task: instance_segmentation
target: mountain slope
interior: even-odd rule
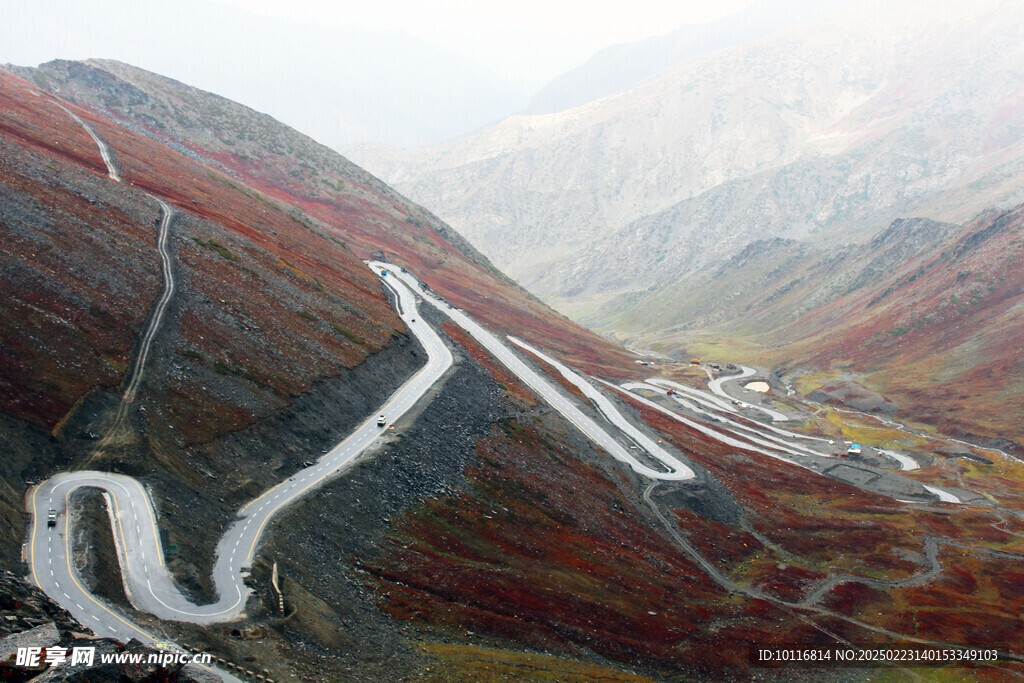
[[[294,18],[286,12],[242,9],[238,3],[181,0],[172,5],[144,6],[130,0],[105,0],[101,5],[66,2],[12,8],[0,32],[7,59],[32,65],[55,58],[80,59],[96,56],[109,56],[171,76],[272,115],[329,146],[371,141],[400,146],[434,144],[472,132],[521,108],[529,95],[522,88],[474,61],[400,31],[387,31]],[[150,33],[158,27],[159,40]]]
[[[989,211],[960,226],[925,219],[899,219],[866,243],[825,249],[804,242],[778,239],[757,241],[723,264],[714,264],[642,293],[626,295],[607,304],[592,324],[616,328],[623,341],[683,357],[695,354],[723,360],[730,356],[770,365],[809,393],[831,379],[854,376],[899,405],[905,417],[930,423],[948,432],[1021,442],[1024,438],[1014,410],[1024,399],[1024,350],[1021,346],[1024,269],[1020,259],[1024,205],[1005,211]]]
[[[423,306],[417,314],[440,334],[457,361],[405,417],[372,439],[376,450],[278,513],[266,527],[246,580],[255,592],[238,622],[210,626],[158,621],[133,609],[122,592],[110,523],[95,499],[64,499],[61,515],[77,516],[74,537],[46,541],[70,546],[81,583],[132,621],[280,680],[391,680],[429,675],[461,680],[534,677],[558,680],[719,679],[749,676],[753,643],[810,642],[825,631],[850,642],[913,636],[940,642],[1005,642],[1018,656],[1021,603],[1014,572],[1022,552],[1018,466],[975,447],[967,460],[930,456],[946,442],[924,436],[913,442],[920,481],[878,468],[852,470],[914,492],[917,504],[780,459],[748,440],[714,438],[707,415],[681,421],[606,386],[610,403],[697,472],[687,481],[649,480],[610,457],[447,317],[442,307]],[[0,415],[7,456],[0,460],[4,525],[0,561],[20,571],[26,482],[84,466],[123,471],[144,485],[155,509],[167,567],[191,602],[212,602],[209,572],[216,542],[238,511],[338,443],[421,365],[423,353],[397,318],[381,283],[358,257],[384,252],[501,332],[510,329],[575,368],[614,379],[652,371],[703,384],[703,368],[637,366],[631,356],[554,315],[499,277],[433,218],[336,156],[248,110],[148,74],[122,69],[150,100],[128,90],[129,82],[94,66],[67,81],[84,101],[116,100],[124,91],[151,116],[152,138],[0,73],[0,189],[3,193],[3,310],[1,370],[11,394]],[[125,428],[111,442],[94,438],[108,427],[161,285],[157,238],[163,224],[159,199],[173,205],[170,244],[176,287]],[[815,434],[825,450],[848,426],[779,396],[794,428]],[[535,363],[589,418],[603,420],[550,365]],[[920,482],[958,489],[972,504],[939,503]],[[124,182],[114,181],[85,125],[109,146]],[[157,120],[182,132],[160,143]],[[244,141],[246,157],[225,151],[229,139]],[[733,414],[749,430],[757,421]]]
[[[206,475],[220,479],[214,490],[179,489],[192,506],[199,500],[215,514],[227,514],[224,500],[243,495],[250,474],[222,454],[242,446],[259,424],[290,432],[280,417],[331,382],[344,387],[369,357],[393,355],[397,376],[414,361],[403,357],[404,327],[373,276],[352,252],[310,222],[157,143],[83,112],[79,115],[109,141],[128,183],[110,181],[91,137],[57,102],[25,83],[0,72],[5,114],[3,122],[3,279],[4,295],[2,378],[4,432],[15,446],[2,475],[14,491],[53,468],[79,459],[136,472],[133,453],[152,448],[165,457],[155,476],[196,486]],[[105,431],[132,362],[150,306],[160,292],[163,280],[152,227],[160,223],[161,207],[141,187],[178,206],[171,242],[179,288],[156,340],[139,412],[130,419],[136,435],[97,455],[95,439]],[[353,407],[377,398],[377,389],[370,383],[353,393]],[[268,470],[294,468],[301,456],[285,455]],[[385,386],[396,379],[378,371]],[[14,536],[20,524],[6,529]]]
[[[993,0],[971,5],[916,3],[884,8],[868,2],[846,7],[836,16],[699,58],[627,91],[555,114],[512,117],[476,135],[445,145],[387,156],[356,155],[356,159],[450,222],[518,281],[575,316],[591,315],[611,296],[639,291],[710,263],[724,261],[754,241],[775,237],[833,243],[865,240],[900,215],[920,215],[958,223],[989,207],[1018,203],[1023,155],[1021,5]]]
[[[601,50],[582,65],[554,79],[534,95],[523,114],[547,114],[564,110],[626,90],[667,69],[717,50],[763,37],[786,27],[795,25],[825,11],[836,4],[833,0],[760,0],[733,15],[705,23],[684,26],[663,35],[631,43],[613,45]]]
[[[756,241],[724,263],[712,264],[641,293],[625,295],[608,303],[588,324],[615,328],[621,338],[668,348],[674,336],[696,333],[702,336],[755,336],[774,332],[795,334],[790,327],[797,319],[845,295],[890,280],[894,273],[912,272],[931,257],[933,248],[959,230],[957,226],[924,219],[899,219],[864,244],[845,244],[827,249],[805,242],[777,238]],[[687,292],[686,300],[680,300],[680,292]]]
[[[1024,432],[1017,417],[1024,408],[1024,322],[1024,205],[1009,211],[988,212],[965,225],[935,249],[893,270],[868,285],[821,307],[773,334],[777,341],[784,334],[799,341],[773,354],[792,368],[801,367],[834,373],[854,371],[910,413],[947,431],[978,435],[990,438],[1024,441]]]
[[[24,81],[0,72],[0,124],[4,302],[0,374],[6,396],[0,410],[0,432],[10,449],[2,464],[0,562],[23,571],[24,494],[32,483],[66,469],[96,468],[136,475],[152,493],[168,567],[187,596],[198,602],[211,599],[210,562],[218,538],[239,508],[339,442],[415,370],[423,359],[372,271],[322,223],[197,159],[53,97]],[[431,667],[433,656],[409,644],[404,627],[376,607],[376,591],[360,577],[392,519],[406,514],[427,497],[464,488],[477,444],[501,423],[514,430],[527,423],[542,433],[566,431],[561,418],[513,401],[463,350],[458,365],[407,421],[381,451],[274,521],[252,570],[259,589],[239,628],[262,633],[260,643],[235,641],[230,630],[166,623],[160,629],[234,661],[257,662],[279,678],[309,674],[336,680],[355,664],[363,676],[382,679]],[[488,297],[528,298],[498,278],[474,252],[461,252],[430,226],[437,221],[341,159],[344,177],[332,177],[335,217],[364,245],[378,235],[386,252],[438,266],[438,255],[455,262],[476,289],[468,294],[478,303]],[[170,244],[177,288],[155,340],[137,400],[116,440],[96,440],[108,428],[162,279],[155,241],[161,212],[157,197],[173,205]],[[83,584],[142,624],[152,619],[130,609],[121,590],[108,525],[85,522],[89,533],[76,536]],[[529,300],[532,311],[520,315],[534,330],[571,339],[574,326]],[[592,470],[602,457],[589,442],[573,437],[562,457],[580,458],[588,475],[604,482],[609,475]],[[281,622],[268,587],[272,562],[279,561],[291,619]],[[620,674],[613,668],[555,656],[543,663],[555,676],[566,666],[606,677]],[[112,180],[84,123],[109,145],[124,182]],[[604,342],[590,352],[600,364],[629,356]],[[533,447],[518,440],[505,445],[514,461],[530,461]],[[86,502],[71,498],[67,512],[89,519]],[[583,353],[595,338],[580,330]],[[352,496],[339,516],[333,501]],[[412,214],[425,224],[413,226],[404,219]],[[629,524],[642,530],[642,517]]]
[[[228,173],[272,197],[298,208],[351,247],[412,267],[427,282],[457,306],[464,307],[494,329],[519,334],[525,330],[550,348],[562,349],[606,370],[632,362],[623,350],[565,320],[510,281],[455,232],[431,214],[408,201],[362,169],[331,150],[267,116],[230,101],[140,69],[112,61],[92,60],[85,62],[56,62],[18,72],[78,103],[87,106]]]

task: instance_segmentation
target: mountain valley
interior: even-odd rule
[[[407,151],[366,146],[347,149],[351,157],[449,222],[520,283],[573,318],[595,324],[604,333],[617,332],[614,321],[601,313],[614,297],[636,295],[665,285],[702,267],[723,264],[757,241],[780,238],[825,248],[866,243],[897,218],[921,217],[961,224],[985,210],[1010,208],[1024,201],[1020,188],[1022,143],[1020,4],[988,0],[981,3],[908,3],[884,8],[873,2],[852,3],[775,33],[685,60],[628,89],[555,112],[512,116],[478,133],[444,144]],[[687,307],[686,296],[676,296],[672,306]]]
[[[408,186],[446,188],[474,215],[500,188],[514,210],[567,212],[560,226],[580,228],[573,238],[544,232],[542,215],[533,233],[461,233],[349,160],[264,114],[174,80],[114,60],[61,61],[0,71],[0,307],[0,432],[9,451],[0,461],[0,567],[46,590],[49,602],[3,575],[0,593],[32,594],[34,623],[11,612],[11,635],[47,624],[116,642],[213,653],[216,666],[182,670],[198,680],[787,680],[837,677],[835,667],[777,668],[756,661],[757,649],[795,643],[984,648],[999,655],[968,670],[978,680],[1006,680],[1024,673],[1024,599],[1018,589],[1024,544],[1020,415],[1021,208],[991,208],[1013,198],[1018,139],[997,140],[967,163],[961,141],[948,141],[948,163],[924,170],[920,196],[867,200],[781,234],[692,234],[694,242],[729,244],[701,251],[663,239],[663,258],[630,252],[643,220],[659,235],[679,227],[657,212],[725,209],[737,185],[798,173],[882,162],[862,147],[812,162],[790,157],[807,141],[775,118],[778,147],[767,157],[722,119],[710,145],[743,170],[727,178],[714,168],[658,167],[657,198],[639,202],[590,185],[593,200],[622,219],[616,233],[576,222],[595,208],[544,201],[590,175],[628,176],[637,170],[604,157],[549,157],[528,141],[558,132],[516,118],[461,144],[483,149],[508,134],[519,146],[476,161],[493,174],[462,166]],[[573,314],[653,352],[639,354],[564,317],[504,274],[487,257],[525,244],[544,254],[529,283],[602,298]],[[986,190],[954,211],[872,227],[895,207],[952,207],[966,180],[941,181],[955,164]],[[879,82],[850,84],[843,117],[857,117],[856,93],[880,92]],[[877,667],[840,670],[845,680],[871,680],[904,672]],[[807,101],[803,115],[822,130],[842,124]],[[888,150],[909,128],[887,124],[873,133]],[[8,657],[0,675],[19,681],[37,675]],[[857,227],[858,244],[818,239],[827,231]],[[587,106],[629,118],[620,95]],[[573,252],[582,240],[607,252],[605,261]],[[539,185],[522,191],[506,180],[521,171]],[[154,587],[165,573],[177,591],[174,601]],[[633,279],[644,262],[655,264],[639,288]],[[993,130],[984,120],[971,129],[981,138]],[[153,598],[176,617],[147,609]],[[565,123],[578,109],[546,118]]]

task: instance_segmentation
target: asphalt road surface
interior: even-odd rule
[[[212,574],[219,600],[209,605],[195,605],[178,590],[165,566],[154,508],[146,490],[133,478],[110,473],[83,471],[58,474],[34,488],[28,497],[32,520],[27,555],[33,582],[82,622],[100,634],[126,641],[132,637],[147,643],[167,643],[142,629],[116,610],[93,597],[79,582],[70,545],[72,526],[69,514],[71,493],[80,488],[95,488],[104,491],[113,522],[115,543],[127,595],[133,606],[164,619],[206,624],[234,620],[242,615],[250,592],[244,581],[264,528],[278,511],[344,470],[421,397],[446,372],[453,362],[451,353],[431,327],[418,316],[414,294],[395,278],[384,278],[396,295],[401,317],[423,344],[429,361],[343,441],[311,466],[303,469],[244,506],[218,545]],[[46,520],[51,509],[56,511],[56,526],[49,527]],[[377,414],[385,414],[388,425],[379,428]]]
[[[633,398],[727,445],[760,453],[822,474],[825,470],[820,459],[835,459],[829,447],[832,443],[825,439],[796,434],[769,425],[751,421],[745,424],[732,419],[736,411],[728,410],[716,411],[707,407],[707,403],[700,405],[680,396],[678,390],[672,397],[676,403],[690,412],[707,416],[716,426],[702,424],[634,392],[641,391],[666,395],[665,385],[682,386],[663,380],[656,380],[649,383],[627,382],[618,387],[602,380],[605,385],[623,392],[629,392]],[[921,493],[926,492],[937,497],[940,502],[957,503],[963,502],[958,496],[940,488],[915,482],[911,483]],[[918,469],[918,464],[908,456],[880,450],[880,454],[896,461],[904,471]],[[823,443],[816,450],[797,442],[798,438],[809,439]],[[901,502],[923,502],[905,500],[891,495]]]
[[[463,328],[542,399],[558,411],[585,435],[618,460],[627,464],[636,472],[651,479],[674,480],[685,480],[694,478],[693,471],[656,445],[622,419],[622,423],[639,436],[638,444],[644,446],[643,441],[653,444],[653,448],[645,450],[666,467],[656,469],[643,463],[612,436],[566,398],[549,382],[527,365],[496,337],[463,312],[451,306],[423,289],[416,277],[389,264],[374,261],[371,266],[379,269],[386,269],[390,276],[399,277],[410,287],[421,292],[424,301],[429,302]],[[590,392],[596,393],[591,386]]]

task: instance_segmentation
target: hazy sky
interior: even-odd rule
[[[684,24],[704,22],[736,11],[753,0],[441,0],[362,0],[358,2],[322,0],[207,0],[212,12],[226,4],[261,14],[340,26],[350,25],[403,31],[472,58],[508,77],[535,87],[582,62],[606,45],[665,33]],[[107,57],[138,60],[139,35],[155,44],[160,42],[159,26],[145,25],[120,32],[126,45],[122,46],[94,24],[143,16],[149,0],[138,0],[127,14],[122,0],[3,0],[4,17],[0,24],[0,61],[31,65],[54,58]],[[53,35],[51,18],[65,13],[75,15],[75,35]],[[202,17],[196,17],[196,30],[202,31]]]
[[[230,98],[269,114],[331,146],[367,141],[410,147],[452,139],[524,109],[535,92],[552,79],[578,66],[608,45],[664,34],[687,24],[705,22],[737,11],[753,0],[587,0],[341,0],[5,0],[0,0],[0,63],[34,66],[54,59],[112,58]]]
[[[264,14],[406,31],[429,42],[439,44],[471,57],[507,76],[544,81],[581,63],[598,50],[610,44],[635,40],[665,33],[684,24],[702,22],[730,14],[749,4],[752,0],[504,0],[377,0],[373,2],[333,2],[329,0],[227,0],[231,4]],[[528,45],[532,48],[524,54],[522,45]]]

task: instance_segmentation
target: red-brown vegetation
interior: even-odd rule
[[[737,647],[736,636],[764,643],[780,614],[772,605],[729,596],[651,529],[633,507],[619,498],[622,494],[599,470],[580,461],[549,438],[516,422],[507,422],[503,431],[477,443],[481,465],[468,471],[471,487],[464,493],[429,502],[401,525],[374,566],[368,566],[386,596],[383,607],[395,616],[437,626],[486,633],[543,648],[574,652],[584,647],[620,661],[644,661],[663,666],[725,667],[743,665],[744,645]],[[767,620],[754,627],[746,619],[753,612]]]
[[[852,367],[868,374],[870,386],[894,401],[913,419],[931,422],[950,435],[964,432],[1022,441],[1024,437],[1018,417],[1024,410],[1024,350],[1018,342],[1024,329],[1024,310],[1020,305],[1024,282],[1024,207],[989,212],[966,224],[952,240],[910,265],[900,265],[886,278],[841,298],[786,328],[787,337],[801,339],[790,347],[772,353],[772,362],[811,364],[826,370]]]
[[[48,94],[0,72],[0,98],[4,103],[4,153],[0,173],[7,192],[29,211],[45,210],[34,234],[8,226],[4,247],[6,288],[5,345],[0,375],[5,397],[3,407],[16,416],[53,430],[84,395],[96,388],[120,385],[131,360],[132,349],[151,305],[162,287],[154,226],[161,212],[139,188],[172,202],[181,214],[172,227],[177,275],[192,304],[181,308],[176,343],[183,362],[205,364],[234,381],[246,383],[246,399],[236,405],[225,394],[216,395],[191,373],[174,374],[163,387],[170,399],[164,407],[172,428],[198,442],[240,428],[277,409],[322,377],[336,375],[387,345],[404,327],[382,292],[376,277],[352,252],[300,214],[277,205],[237,182],[153,141],[81,110],[77,111],[113,149],[125,183],[110,181],[94,141]],[[50,166],[51,178],[23,170]],[[276,356],[260,350],[278,349]]]

